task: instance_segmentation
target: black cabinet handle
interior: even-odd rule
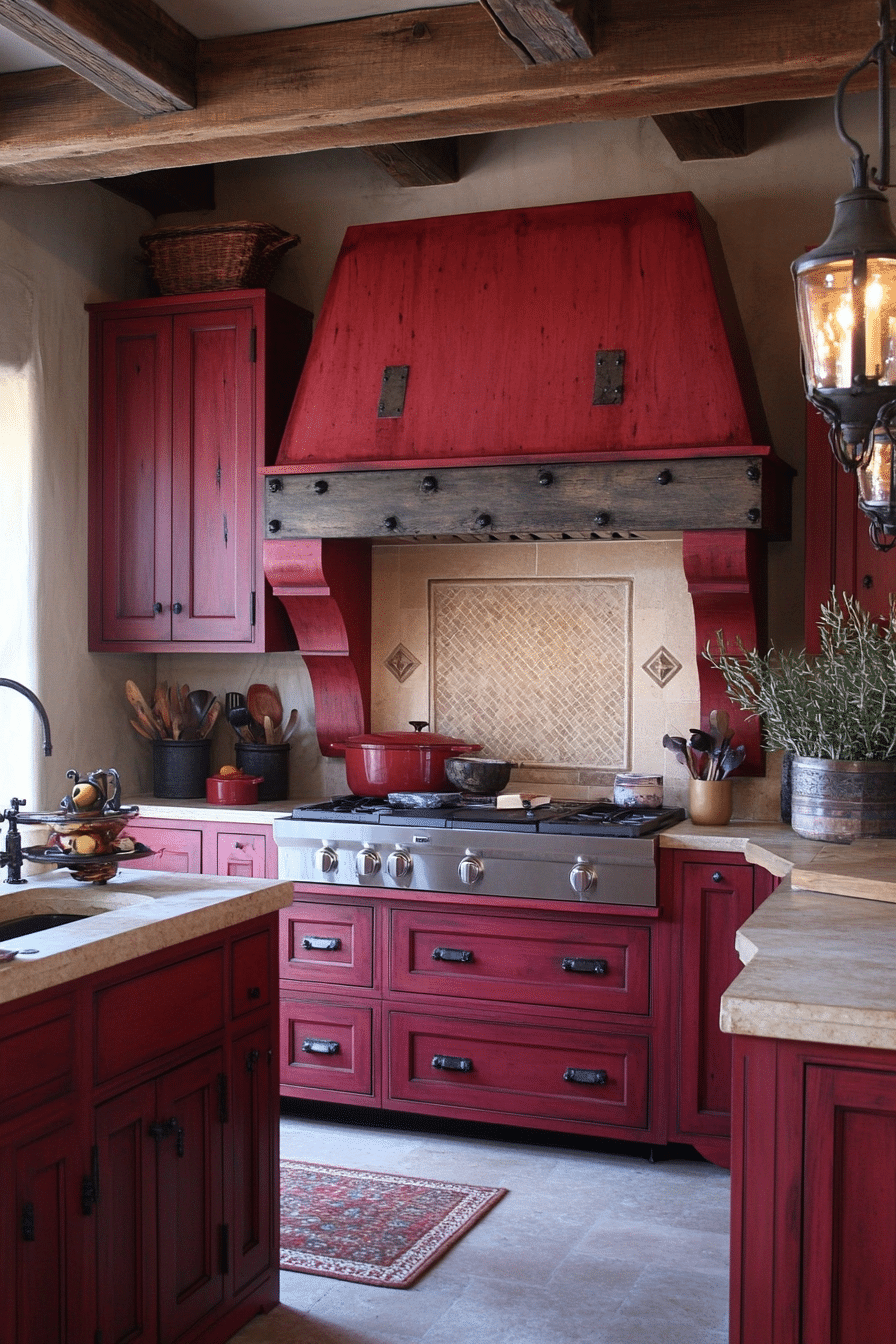
[[[436,1069],[451,1071],[457,1071],[467,1073],[473,1071],[473,1064],[472,1060],[468,1058],[445,1055],[435,1055],[432,1061],[432,1067]]]
[[[563,1075],[564,1080],[578,1084],[597,1085],[602,1086],[607,1084],[608,1080],[607,1072],[602,1069],[595,1070],[570,1067],[566,1069]]]
[[[341,949],[341,940],[337,937],[329,938],[309,935],[303,937],[301,945],[304,950],[336,951]]]
[[[24,1202],[22,1207],[21,1228],[22,1241],[35,1242],[34,1204],[30,1202]]]
[[[157,601],[153,605],[153,610],[154,614],[161,614],[163,610],[163,606],[162,603]]]
[[[261,996],[261,990],[259,986],[250,986],[247,990],[247,997],[251,1000],[258,1000]]]
[[[173,1134],[176,1138],[176,1151],[178,1157],[184,1157],[184,1129],[179,1124],[176,1118],[173,1117],[165,1121],[158,1121],[150,1123],[148,1127],[149,1135],[158,1143]]]
[[[436,947],[432,953],[432,959],[437,961],[463,963],[470,963],[474,960],[473,952],[469,950],[458,949],[443,947]]]
[[[175,602],[172,606],[172,612],[175,614],[181,614],[183,610],[183,605],[179,602]]]
[[[566,957],[561,961],[561,967],[564,971],[578,973],[602,975],[606,975],[608,971],[608,962],[604,959],[597,959]]]
[[[314,1038],[307,1038],[303,1041],[302,1048],[302,1052],[330,1055],[334,1055],[338,1053],[340,1048],[338,1042]]]
[[[722,873],[717,871],[712,874],[712,881],[715,883],[722,883],[724,879]]]
[[[253,1047],[246,1053],[246,1071],[250,1073],[254,1072],[260,1058],[259,1051]]]

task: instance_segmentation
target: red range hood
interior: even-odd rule
[[[683,530],[685,565],[696,612],[698,649],[722,626],[750,647],[763,642],[764,542],[788,532],[790,472],[771,450],[752,369],[714,226],[691,194],[681,193],[361,226],[347,232],[320,315],[276,464],[267,469],[265,573],[289,613],[314,684],[321,748],[369,726],[369,553],[371,541],[453,538],[488,540],[634,536]],[[712,669],[699,666],[705,712],[725,697]],[[738,724],[750,746],[747,769],[762,769],[756,725]]]

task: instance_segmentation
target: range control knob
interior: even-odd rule
[[[413,861],[411,856],[405,849],[398,848],[389,854],[386,861],[386,868],[389,875],[396,880],[408,875],[412,871]]]
[[[481,880],[484,874],[484,866],[481,860],[472,851],[468,851],[458,864],[458,875],[461,882],[471,887]]]
[[[325,846],[315,852],[314,859],[314,863],[316,870],[324,874],[334,872],[338,866],[338,857],[336,853],[332,848]]]
[[[380,857],[375,850],[368,848],[362,848],[356,856],[356,869],[359,877],[371,877],[381,869]]]
[[[597,883],[597,875],[584,859],[579,858],[576,863],[570,871],[569,878],[570,884],[575,892],[580,895],[590,891]]]

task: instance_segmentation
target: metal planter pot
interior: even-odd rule
[[[792,762],[791,803],[791,827],[797,834],[813,840],[844,843],[866,836],[896,836],[896,760],[844,761],[795,756]]]

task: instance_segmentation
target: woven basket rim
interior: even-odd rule
[[[271,223],[244,221],[188,226],[167,226],[147,232],[140,236],[139,242],[143,247],[148,242],[164,239],[231,233],[245,233],[266,234],[279,237],[294,237],[285,230]]]

